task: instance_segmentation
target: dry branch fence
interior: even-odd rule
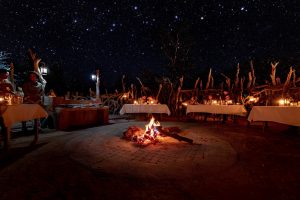
[[[270,76],[271,80],[269,84],[261,85],[257,85],[253,63],[250,62],[251,69],[248,74],[248,80],[240,76],[240,67],[238,63],[237,70],[233,81],[226,75],[222,73],[220,74],[225,78],[223,83],[217,89],[214,85],[214,78],[212,73],[212,69],[210,69],[205,86],[202,85],[203,81],[199,78],[195,81],[194,88],[188,89],[183,89],[184,77],[180,77],[177,84],[172,83],[167,77],[159,83],[156,91],[152,92],[144,85],[141,79],[137,77],[137,79],[140,84],[140,91],[138,91],[137,87],[132,84],[130,88],[126,90],[124,78],[122,80],[123,92],[119,94],[110,94],[102,95],[101,98],[104,105],[109,107],[110,113],[117,114],[125,102],[126,103],[133,103],[133,101],[143,96],[150,96],[158,102],[163,104],[167,104],[173,116],[182,114],[182,110],[184,109],[184,103],[194,104],[203,103],[210,97],[218,100],[224,98],[224,94],[227,93],[234,102],[246,105],[252,104],[263,105],[276,105],[279,98],[289,98],[296,102],[300,101],[300,87],[299,85],[300,79],[296,79],[296,75],[295,71],[291,66],[285,82],[281,83],[280,78],[276,77],[276,69],[279,62],[271,63],[271,71]],[[258,102],[251,102],[249,97],[256,97]]]

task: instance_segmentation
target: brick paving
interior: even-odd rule
[[[279,125],[270,125],[269,129],[263,132],[260,124],[249,127],[244,124],[223,124],[212,122],[203,123],[173,122],[161,122],[163,127],[178,126],[183,130],[181,135],[194,140],[194,144],[189,144],[167,137],[159,143],[145,147],[140,147],[133,143],[121,138],[123,132],[131,125],[144,126],[146,122],[140,121],[123,121],[123,122],[105,126],[66,132],[43,133],[38,145],[34,147],[28,147],[32,136],[16,138],[12,140],[12,148],[7,152],[1,152],[0,177],[0,199],[161,199],[299,199],[300,173],[300,142],[299,133],[289,134],[287,127]]]
[[[185,128],[183,123],[165,122],[165,127],[178,125],[184,128],[183,132],[184,136],[194,140],[193,144],[178,141],[169,137],[164,137],[159,143],[149,145],[146,147],[141,147],[132,142],[121,139],[122,134],[129,126],[136,125],[140,127],[144,126],[146,122],[132,122],[128,123],[115,125],[111,128],[97,128],[97,131],[90,130],[68,142],[70,154],[73,159],[92,168],[105,170],[103,166],[108,167],[108,170],[119,171],[137,176],[141,175],[145,176],[145,172],[150,171],[151,175],[169,177],[176,175],[182,178],[184,175],[191,176],[190,171],[198,170],[203,174],[210,172],[211,173],[228,168],[236,162],[236,153],[232,147],[226,142],[219,139],[214,136],[207,134],[205,130],[202,130],[197,127],[190,126]],[[136,168],[144,169],[138,171],[143,174],[138,174]],[[213,168],[207,166],[214,166]]]

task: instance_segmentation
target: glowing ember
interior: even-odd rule
[[[145,126],[145,130],[136,126],[131,126],[124,132],[123,133],[123,138],[127,140],[132,141],[139,145],[144,146],[148,145],[149,144],[155,144],[159,141],[163,141],[162,138],[167,136],[178,140],[192,144],[194,140],[178,135],[180,134],[177,134],[181,132],[180,128],[176,127],[172,127],[162,128],[159,122],[155,121],[155,117],[152,117],[149,123]]]
[[[161,133],[160,134],[161,127],[159,122],[154,120],[156,119],[153,117],[152,117],[149,123],[145,126],[145,130],[136,126],[130,126],[123,134],[124,138],[128,140],[133,141],[140,145],[147,145],[149,144],[158,142],[158,138]]]
[[[137,139],[137,143],[142,144],[155,143],[156,141],[156,139],[160,132],[159,132],[157,128],[160,127],[160,124],[157,120],[156,122],[154,117],[152,117],[150,121],[145,127],[146,129],[143,135],[138,137]]]

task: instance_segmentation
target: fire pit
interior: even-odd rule
[[[139,127],[135,126],[131,126],[123,133],[123,137],[127,140],[132,141],[141,146],[146,146],[150,144],[155,144],[159,142],[163,141],[163,137],[171,137],[177,139],[178,141],[182,141],[187,142],[191,144],[193,143],[193,140],[179,135],[178,132],[179,134],[182,130],[178,127],[171,127],[163,128],[158,120],[157,122],[153,116],[152,117],[149,123],[145,125],[145,130]]]
[[[224,170],[233,165],[237,158],[235,151],[229,143],[215,136],[214,132],[220,130],[211,128],[211,126],[204,126],[197,123],[171,122],[160,122],[161,126],[166,127],[176,127],[182,131],[177,135],[186,137],[193,140],[193,144],[181,141],[168,136],[161,136],[160,132],[157,137],[158,141],[154,144],[150,142],[149,145],[141,145],[131,140],[128,141],[122,138],[124,132],[130,127],[138,127],[143,135],[145,131],[145,126],[149,121],[132,121],[121,123],[87,129],[73,132],[75,133],[65,146],[72,159],[97,171],[117,174],[118,176],[145,177],[164,177],[170,179],[176,178],[177,179],[189,179],[195,175],[200,176],[208,176],[211,174],[219,173]],[[169,128],[171,135],[176,132]],[[160,128],[164,131],[168,128]]]

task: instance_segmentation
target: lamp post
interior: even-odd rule
[[[100,71],[98,68],[96,71],[96,100],[99,100],[100,98]]]
[[[92,74],[91,77],[92,81],[95,81],[96,85],[95,84],[96,88],[96,100],[99,100],[100,98],[100,71],[98,68],[96,71],[96,74]]]

